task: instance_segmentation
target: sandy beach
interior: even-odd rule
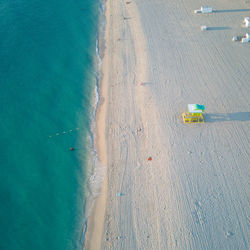
[[[170,1],[164,0],[106,0],[106,18],[105,49],[102,68],[103,76],[100,88],[101,100],[98,109],[96,143],[100,162],[106,167],[106,177],[101,194],[89,219],[84,249],[198,249],[250,249],[249,175],[250,109],[250,63],[250,45],[232,41],[233,36],[247,34],[250,30],[241,26],[244,17],[250,16],[250,1],[214,0],[203,2],[196,0],[185,1],[181,0]],[[205,104],[205,124],[183,124],[181,113],[186,111],[189,103]],[[194,14],[194,10],[200,8],[202,4],[209,4],[216,10],[210,14]],[[200,31],[201,24],[210,28],[206,31]]]

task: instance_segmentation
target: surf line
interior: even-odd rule
[[[63,135],[72,133],[73,132],[80,130],[81,129],[77,127],[77,128],[72,129],[65,131],[64,131],[60,133],[56,133],[52,135],[49,135],[48,138],[53,138],[54,137]]]

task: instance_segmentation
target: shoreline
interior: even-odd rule
[[[86,232],[85,239],[84,249],[100,249],[101,244],[101,240],[103,229],[105,210],[106,206],[107,186],[107,159],[106,138],[105,140],[106,134],[106,124],[105,126],[106,120],[106,104],[104,99],[104,95],[105,91],[102,85],[104,80],[102,78],[101,85],[99,88],[99,92],[100,98],[96,114],[96,125],[95,144],[96,152],[97,150],[98,160],[102,165],[105,169],[105,173],[104,180],[102,185],[100,194],[94,202],[93,208],[89,217],[87,221],[87,228]],[[104,58],[103,63],[104,65]]]
[[[98,52],[99,60],[101,60],[101,67],[99,70],[99,86],[97,86],[98,90],[99,98],[96,111],[96,128],[94,138],[94,146],[96,149],[98,160],[102,165],[105,169],[105,173],[104,178],[102,185],[100,194],[94,202],[93,208],[87,220],[87,227],[85,235],[84,249],[101,249],[101,239],[103,230],[105,211],[106,207],[107,187],[107,159],[106,136],[106,123],[107,101],[106,103],[108,89],[106,77],[108,73],[107,72],[106,60],[105,53],[106,55],[106,50],[105,46],[107,37],[106,36],[108,24],[108,21],[106,13],[107,9],[106,7],[109,0],[105,1],[101,4],[104,6],[104,16],[102,21],[106,23],[103,31],[103,24],[100,25],[101,27],[99,31],[98,46]],[[100,33],[104,32],[104,34]]]
[[[114,61],[113,55],[114,37],[117,36],[117,32],[112,31],[118,18],[116,17],[110,21],[110,17],[113,17],[115,11],[112,0],[107,0],[105,4],[105,16],[106,20],[104,40],[104,44],[101,44],[100,54],[102,59],[102,65],[100,83],[98,90],[100,101],[99,100],[96,116],[96,124],[95,147],[97,150],[98,159],[106,168],[106,172],[100,196],[98,196],[94,204],[94,206],[90,216],[87,222],[87,226],[84,249],[101,249],[104,226],[105,214],[107,208],[106,203],[108,187],[108,180],[109,176],[108,171],[111,171],[108,167],[108,156],[112,155],[112,151],[108,152],[106,143],[107,141],[107,130],[106,132],[107,125],[108,113],[107,101],[109,97],[109,91],[110,91],[108,83],[113,76],[113,74],[110,70],[110,63]],[[147,74],[145,70],[147,66],[147,57],[144,53],[146,50],[145,39],[141,39],[144,37],[140,21],[134,22],[135,27],[130,27],[132,34],[133,46],[133,52],[135,52],[139,62],[135,65],[134,72],[136,74],[135,81],[147,80]],[[137,7],[135,5],[129,14],[138,16]],[[123,16],[122,5],[126,3],[119,3],[118,11],[119,15]],[[144,101],[139,105],[143,110]],[[136,36],[140,33],[140,39]]]

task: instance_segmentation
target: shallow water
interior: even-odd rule
[[[86,174],[88,154],[88,138],[90,128],[94,88],[96,83],[95,62],[97,25],[99,4],[99,0],[70,1],[62,0],[40,1],[17,0],[13,1],[3,0],[0,4],[0,109],[1,118],[0,123],[0,139],[2,147],[0,158],[0,197],[1,201],[0,212],[1,225],[0,230],[1,239],[0,244],[0,249],[76,249],[81,248],[85,199]],[[70,151],[70,146],[76,150]]]

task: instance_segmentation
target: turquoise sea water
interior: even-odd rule
[[[84,198],[88,152],[88,137],[90,128],[94,88],[96,83],[95,65],[96,47],[96,37],[100,4],[98,0],[55,0],[45,1],[39,0],[0,0],[0,140],[1,144],[0,163],[0,236],[0,249],[37,249],[65,249],[81,249],[81,239],[83,231],[85,198]],[[75,151],[70,151],[69,147],[74,147]]]

